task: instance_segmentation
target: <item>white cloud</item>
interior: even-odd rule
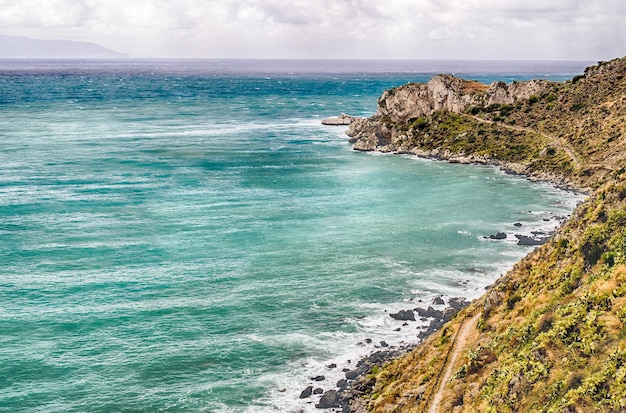
[[[49,0],[0,0],[0,25],[4,34],[8,34],[51,39],[56,38],[93,41],[136,56],[201,57],[288,57],[439,58],[512,58],[603,59],[626,54],[625,37],[623,23],[626,19],[626,2],[619,0],[387,0],[245,0]]]

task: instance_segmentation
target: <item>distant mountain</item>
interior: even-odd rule
[[[93,43],[62,40],[43,40],[12,36],[0,35],[0,58],[119,58],[128,57],[128,55],[114,51]]]

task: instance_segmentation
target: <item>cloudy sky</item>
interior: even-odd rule
[[[61,39],[94,42],[135,57],[246,58],[389,58],[412,59],[537,59],[602,60],[626,55],[626,0],[0,0],[0,34],[45,39]]]

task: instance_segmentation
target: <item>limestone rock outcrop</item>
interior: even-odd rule
[[[448,74],[443,74],[432,77],[427,83],[412,83],[393,89],[384,92],[378,101],[378,110],[377,115],[397,123],[406,123],[412,119],[431,115],[435,111],[443,109],[453,112],[461,112],[471,105],[475,105],[482,101],[485,93],[489,86],[476,81],[460,79]]]
[[[355,150],[366,151],[372,151],[383,145],[391,143],[393,130],[387,124],[380,122],[375,118],[370,118],[366,119],[360,118],[352,122],[346,132],[346,134],[350,137],[349,142],[352,143]]]
[[[516,81],[509,84],[502,82],[493,82],[485,93],[483,104],[487,105],[496,104],[512,104],[521,100],[527,100],[534,95],[540,95],[549,89],[552,84],[552,82],[540,79],[532,79],[532,80],[520,82]]]
[[[323,119],[321,122],[323,125],[336,126],[350,125],[352,123],[359,118],[352,116],[348,115],[344,113],[343,112],[340,116],[336,117],[331,117]]]
[[[410,83],[395,89],[385,91],[379,99],[377,116],[395,123],[401,123],[405,124],[418,118],[432,115],[435,111],[444,110],[455,113],[462,113],[472,106],[496,104],[511,104],[519,100],[527,99],[533,95],[540,94],[549,88],[551,82],[543,80],[533,80],[508,84],[501,82],[493,82],[490,86],[477,81],[461,79],[448,74],[441,74],[435,76],[425,83]]]

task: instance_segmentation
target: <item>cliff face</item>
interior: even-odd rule
[[[430,84],[408,85],[380,97],[378,114],[349,128],[357,149],[405,152],[460,161],[497,164],[534,177],[588,189],[591,197],[577,209],[570,220],[545,244],[527,256],[474,303],[408,355],[375,372],[375,385],[364,402],[372,412],[626,412],[626,57],[586,69],[585,75],[563,83],[536,81],[506,86],[498,84],[480,86],[442,75]]]
[[[347,132],[355,149],[366,151],[380,150],[388,152],[398,150],[398,143],[406,138],[406,131],[426,126],[427,118],[439,111],[454,113],[464,113],[470,108],[491,105],[509,105],[545,92],[555,84],[544,80],[533,80],[508,84],[496,81],[489,86],[476,81],[460,79],[450,75],[442,74],[433,77],[427,83],[412,83],[384,92],[378,100],[377,114],[369,119],[359,119],[353,123]]]
[[[503,82],[494,82],[489,86],[476,81],[460,79],[450,75],[442,74],[433,77],[427,83],[412,83],[389,91],[385,91],[379,99],[377,117],[390,120],[392,122],[405,124],[418,118],[432,115],[435,111],[444,110],[455,113],[465,112],[469,107],[473,106],[495,104],[511,104],[519,100],[527,99],[532,95],[542,93],[550,87],[551,83],[543,80],[534,80],[507,84]]]

